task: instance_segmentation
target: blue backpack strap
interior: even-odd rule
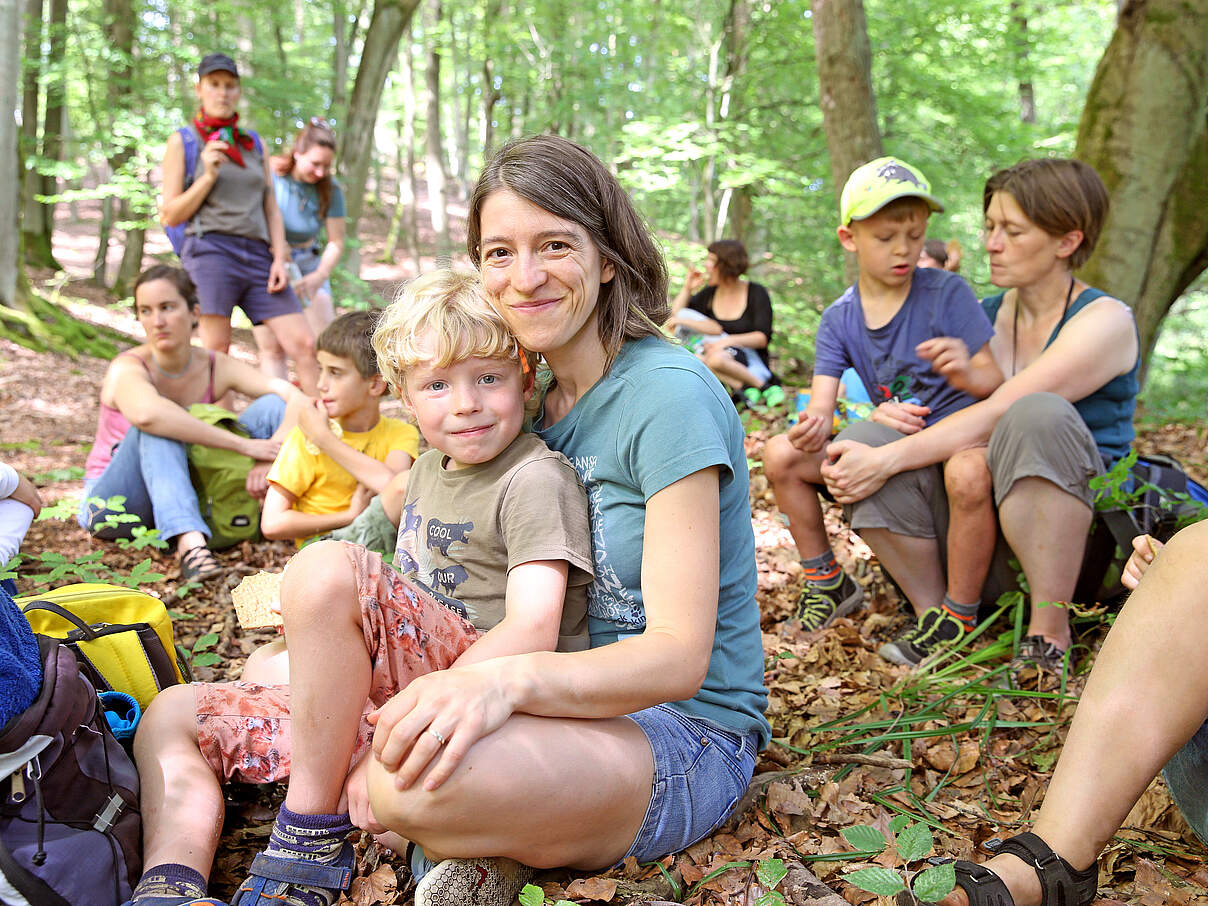
[[[182,140],[184,151],[184,180],[182,190],[187,190],[193,181],[193,176],[200,150],[200,143],[195,127],[188,125],[177,130]]]

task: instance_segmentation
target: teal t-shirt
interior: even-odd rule
[[[320,199],[315,185],[302,182],[291,177],[273,173],[273,184],[275,197],[283,218],[287,243],[291,245],[300,245],[317,238],[324,224],[320,216]],[[326,214],[326,218],[344,218],[346,214],[345,198],[341,188],[333,179],[330,203]]]
[[[1133,421],[1139,384],[1140,354],[1131,370],[1113,378],[1096,390],[1073,404],[1090,431],[1100,452],[1113,462],[1127,455],[1135,435]],[[1053,343],[1066,323],[1085,306],[1107,294],[1100,290],[1088,287],[1073,301],[1065,315],[1052,332],[1045,344],[1046,349]],[[1001,293],[982,300],[982,306],[993,325],[1006,293]]]
[[[763,651],[755,593],[757,580],[743,429],[734,407],[716,378],[689,352],[658,337],[627,341],[608,374],[599,380],[558,423],[544,427],[539,416],[535,429],[551,448],[566,455],[581,477],[588,494],[595,574],[587,596],[592,648],[643,632],[645,620],[641,583],[645,506],[651,495],[704,468],[720,466],[720,581],[717,623],[708,673],[701,690],[690,700],[671,703],[671,707],[740,735],[756,731],[765,746],[771,734],[764,712],[768,701],[763,683]]]

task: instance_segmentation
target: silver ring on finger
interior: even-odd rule
[[[431,727],[428,727],[426,731],[437,739],[440,746],[443,747],[446,743],[446,738],[438,731]]]

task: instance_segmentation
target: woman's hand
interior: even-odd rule
[[[431,768],[423,784],[424,790],[435,790],[449,778],[474,744],[503,725],[513,712],[513,705],[505,696],[499,673],[500,658],[480,664],[446,669],[416,678],[400,693],[367,717],[374,726],[373,752],[385,769],[395,774],[395,786],[401,790],[411,787],[430,764]]]
[[[206,143],[200,155],[204,168],[204,173],[212,178],[217,178],[219,169],[228,159],[227,151],[230,147],[228,143],[222,140],[214,139]]]
[[[877,406],[870,417],[871,421],[890,427],[904,434],[914,434],[925,427],[925,416],[932,412],[929,407],[911,403],[887,401]]]
[[[839,504],[851,504],[867,498],[880,489],[893,473],[883,462],[884,447],[872,447],[855,441],[843,440],[830,443],[826,449],[828,460],[821,467],[822,475],[832,496]]]
[[[268,293],[276,293],[285,289],[288,284],[288,272],[287,259],[275,257],[270,267],[269,278],[266,285]]]
[[[685,286],[690,293],[696,293],[705,283],[705,277],[703,273],[694,266],[689,266],[685,280]]]
[[[1133,551],[1124,568],[1121,578],[1121,583],[1127,588],[1131,590],[1135,589],[1159,552],[1164,547],[1163,543],[1146,534],[1135,536],[1132,542]]]
[[[308,301],[312,299],[322,286],[326,278],[318,269],[295,282],[294,287],[295,292],[299,297]]]
[[[280,441],[272,439],[240,438],[241,443],[237,451],[259,462],[271,462],[276,458],[281,446]]]
[[[348,813],[352,824],[372,834],[386,833],[390,830],[378,822],[372,810],[369,799],[366,778],[370,752],[366,752],[347,775],[337,811]]]
[[[937,337],[924,341],[916,346],[916,354],[930,362],[932,371],[944,377],[946,381],[954,386],[963,386],[967,381],[971,357],[967,345],[962,339],[954,337]]]
[[[817,414],[811,414],[808,410],[803,412],[797,424],[789,428],[787,436],[791,444],[803,453],[815,453],[821,451],[829,437],[833,426],[833,416],[829,417]]]

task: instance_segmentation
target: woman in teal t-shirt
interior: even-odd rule
[[[306,318],[316,336],[334,319],[334,309],[329,277],[343,255],[345,247],[345,199],[341,188],[332,176],[336,139],[333,131],[325,121],[312,117],[298,133],[290,151],[270,159],[276,203],[282,214],[286,237],[291,249],[290,281],[304,308]],[[284,352],[269,331],[257,327],[253,330],[259,350],[261,369],[274,376],[287,376]],[[319,243],[320,233],[326,231],[326,244]]]

